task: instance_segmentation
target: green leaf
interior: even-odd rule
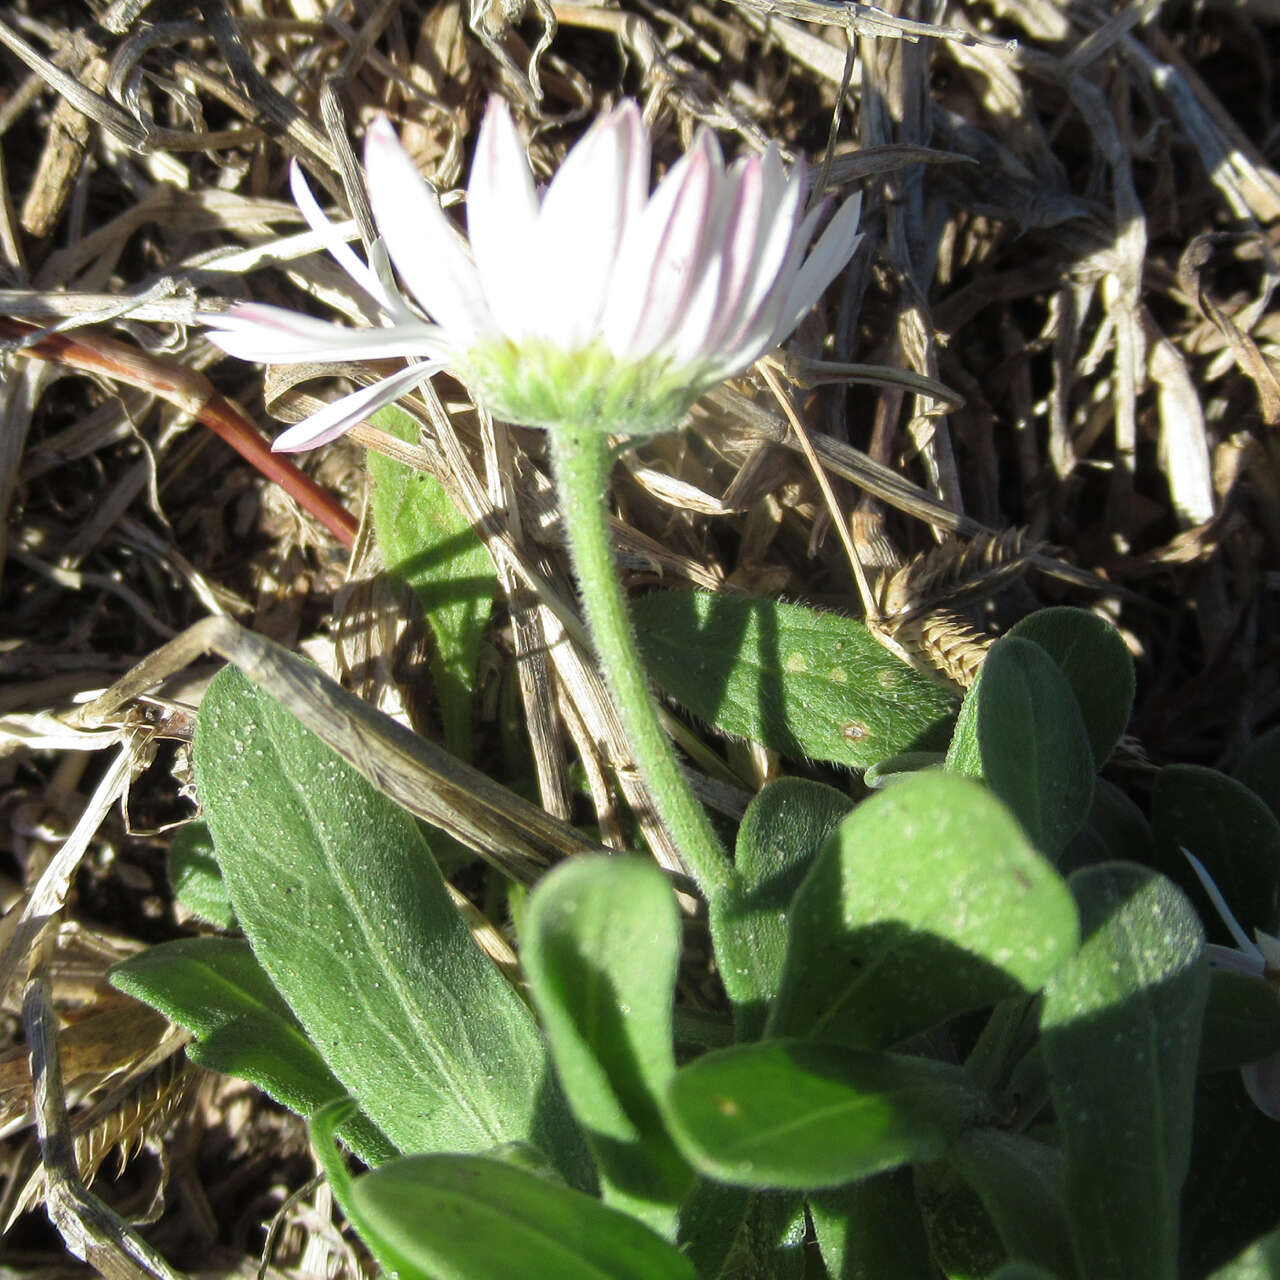
[[[1056,662],[1037,644],[1010,634],[991,647],[978,679],[966,697],[946,764],[950,770],[983,779],[1014,813],[1038,848],[1048,857],[1056,857],[1082,824],[1090,808],[1095,772],[1093,752],[1075,694]]]
[[[551,1080],[546,1053],[531,1013],[474,941],[451,902],[416,821],[372,787],[272,700],[229,667],[214,680],[202,704],[194,751],[197,784],[237,916],[256,956],[344,1087],[395,1145],[404,1151],[483,1150],[509,1141],[527,1141],[542,1148],[569,1180],[589,1180],[580,1135]]]
[[[1083,609],[1064,607],[1045,608],[1025,617],[1010,629],[1009,634],[1033,641],[1047,651],[1062,670],[1075,695],[1092,748],[1096,769],[1103,767],[1126,730],[1136,689],[1133,658],[1118,631],[1110,623]]]
[[[1280,931],[1280,823],[1263,800],[1242,783],[1212,769],[1191,765],[1171,765],[1159,771],[1152,800],[1152,821],[1158,868],[1183,888],[1199,910],[1211,940],[1234,944],[1182,852],[1183,848],[1197,857],[1205,866],[1247,933],[1256,928],[1274,934]]]
[[[1256,1062],[1280,1053],[1280,995],[1262,978],[1220,969],[1212,971],[1198,1066],[1199,1073],[1225,1070]]]
[[[1100,777],[1095,780],[1093,803],[1084,825],[1071,840],[1057,864],[1063,874],[1105,861],[1132,861],[1150,865],[1153,855],[1153,839],[1149,823],[1137,804],[1106,778]]]
[[[917,1197],[926,1226],[931,1252],[938,1267],[949,1280],[981,1280],[1004,1263],[1008,1255],[990,1218],[975,1190],[949,1165],[938,1162],[916,1169],[914,1181]]]
[[[435,477],[370,449],[366,458],[373,483],[371,511],[377,538],[388,572],[408,582],[417,596],[436,641],[430,664],[443,722],[446,745],[455,754],[469,760],[471,709],[477,663],[496,588],[496,576],[486,548]],[[419,425],[408,413],[390,405],[373,414],[373,424],[405,441],[417,442]]]
[[[694,1270],[675,1248],[629,1216],[505,1160],[479,1156],[431,1155],[402,1158],[354,1180],[349,1193],[354,1220],[385,1266],[393,1266],[403,1280],[418,1276],[425,1280],[543,1280],[693,1280]]]
[[[717,965],[733,1007],[739,1041],[759,1038],[769,1006],[779,990],[786,949],[788,912],[797,889],[823,842],[852,808],[851,798],[831,787],[804,779],[782,778],[768,784],[749,804],[738,831],[733,877],[729,892],[714,899],[708,910]]]
[[[1024,1135],[976,1125],[960,1135],[947,1151],[947,1160],[976,1191],[1010,1255],[1034,1262],[1063,1277],[1075,1276],[1071,1234],[1066,1209],[1062,1152]]]
[[[1280,725],[1256,738],[1233,773],[1235,778],[1245,784],[1266,803],[1276,817],[1280,820]]]
[[[650,861],[627,857],[586,857],[562,864],[543,879],[530,897],[521,934],[521,956],[557,1070],[573,1112],[584,1129],[599,1168],[606,1199],[664,1233],[674,1234],[675,1208],[692,1181],[692,1172],[667,1135],[661,1112],[662,1100],[674,1071],[672,1009],[682,925],[675,896],[663,873]]]
[[[1028,843],[1017,823],[983,786],[951,773],[916,774],[862,802],[827,842],[794,900],[782,988],[769,1025],[770,1034],[808,1037],[864,1048],[884,1048],[960,1013],[1038,990],[1057,964],[1074,950],[1078,938],[1075,907],[1065,882]]]
[[[803,1276],[803,1200],[798,1194],[758,1192],[700,1179],[681,1205],[678,1245],[694,1268],[699,1280],[789,1280]],[[800,1240],[796,1239],[794,1227],[799,1216]]]
[[[317,1052],[244,941],[219,938],[192,938],[156,945],[113,966],[110,981],[118,989],[151,1006],[192,1033],[196,1042],[187,1049],[187,1056],[198,1065],[252,1082],[280,1103],[305,1118],[346,1092]],[[340,1131],[344,1142],[365,1164],[378,1164],[400,1154],[366,1117],[356,1114]]]
[[[815,1193],[809,1197],[809,1210],[824,1263],[832,1280],[936,1280],[938,1272],[932,1258],[910,1171],[905,1168],[875,1175],[837,1189]]]
[[[235,928],[234,910],[214,854],[213,843],[206,823],[192,820],[177,829],[171,839],[168,857],[168,876],[177,902],[198,919],[225,930]]]
[[[983,1117],[988,1103],[960,1068],[925,1059],[857,1051],[798,1041],[773,1040],[709,1053],[677,1071],[669,1096],[669,1123],[688,1159],[709,1176],[738,1185],[803,1190],[832,1186],[915,1161],[936,1158],[959,1130]]]
[[[913,748],[941,746],[955,706],[950,695],[887,652],[860,623],[836,613],[822,613],[800,606],[704,592],[681,593],[660,591],[638,597],[631,606],[643,654],[653,680],[678,702],[723,732],[755,740],[793,757],[806,757],[861,768]]]
[[[1230,1262],[1212,1272],[1208,1280],[1273,1280],[1280,1275],[1280,1228],[1255,1242]]]
[[[945,763],[945,753],[936,751],[917,751],[904,753],[879,762],[867,769],[863,775],[862,782],[870,790],[885,788],[916,772],[943,767]]]
[[[1280,1183],[1280,1152],[1276,1122],[1261,1113],[1247,1095],[1238,1072],[1202,1076],[1197,1082],[1191,1167],[1183,1190],[1182,1255],[1186,1275],[1199,1277],[1229,1261],[1266,1233],[1280,1228],[1280,1201],[1275,1192]]]
[[[1061,1280],[1053,1272],[1032,1262],[1016,1259],[1004,1264],[991,1274],[989,1280]]]
[[[1078,871],[1070,881],[1079,903],[1084,940],[1078,953],[1061,966],[1046,988],[1042,1013],[1042,1046],[1066,1159],[1067,1198],[1081,1272],[1086,1276],[1122,1276],[1129,1280],[1169,1280],[1177,1274],[1180,1193],[1189,1161],[1194,1080],[1209,980],[1202,929],[1189,901],[1172,883],[1144,868],[1121,863]]]
[[[985,662],[961,703],[943,766],[950,772],[977,779],[984,779],[984,765],[979,734],[979,713],[982,697],[981,693]]]

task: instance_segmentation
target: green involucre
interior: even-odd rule
[[[651,435],[676,428],[707,383],[696,367],[674,367],[669,360],[651,359],[635,362],[619,360],[599,342],[569,353],[543,341],[515,343],[501,339],[467,353],[465,368],[460,370],[463,379],[496,414],[521,425],[551,429],[560,428],[624,435]]]

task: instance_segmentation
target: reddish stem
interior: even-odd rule
[[[151,356],[115,339],[78,331],[76,336],[51,332],[16,350],[16,354],[102,375],[147,391],[183,408],[230,446],[267,478],[280,486],[348,549],[353,546],[359,522],[336,498],[280,454],[276,454],[243,409],[216,391],[206,377],[173,361]],[[38,325],[0,316],[0,339],[21,340],[39,331]]]

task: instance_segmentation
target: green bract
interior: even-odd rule
[[[696,367],[657,357],[634,361],[620,360],[600,341],[576,350],[562,350],[547,341],[526,341],[518,346],[504,338],[468,352],[462,378],[499,417],[531,427],[574,429],[619,435],[655,434],[676,428],[700,393],[706,389],[705,374]]]

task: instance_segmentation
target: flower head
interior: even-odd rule
[[[536,189],[523,145],[505,103],[493,98],[481,126],[467,196],[468,242],[458,233],[384,117],[368,129],[364,164],[375,221],[395,268],[424,317],[409,309],[383,264],[364,264],[329,223],[296,168],[292,185],[299,207],[345,270],[380,305],[386,323],[380,328],[356,330],[254,303],[206,319],[214,341],[233,356],[274,363],[407,357],[421,361],[332,405],[282,434],[275,449],[306,449],[326,442],[446,367],[497,415],[522,425],[643,434],[673,428],[700,394],[745,368],[784,339],[848,261],[858,241],[859,199],[847,199],[810,249],[824,205],[802,212],[808,176],[802,161],[786,173],[775,146],[726,166],[717,142],[706,129],[649,195],[650,146],[637,105],[627,101],[597,120],[567,157],[543,194]]]
[[[1267,981],[1274,989],[1280,982],[1280,939],[1256,929],[1253,940],[1246,934],[1203,863],[1184,848],[1183,852],[1237,946],[1233,948],[1207,943],[1206,951],[1213,966]],[[1268,1117],[1280,1121],[1280,1054],[1241,1067],[1242,1081],[1251,1100]]]

